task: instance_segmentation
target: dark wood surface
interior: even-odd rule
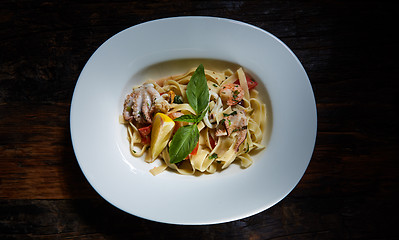
[[[399,238],[397,227],[398,210],[396,193],[398,189],[398,104],[398,56],[397,23],[398,11],[393,2],[371,1],[114,1],[21,1],[1,0],[0,6],[0,239],[395,239]],[[79,73],[93,52],[108,38],[126,28],[149,20],[181,15],[203,15],[230,18],[247,22],[270,32],[286,43],[298,57],[309,75],[317,103],[318,117],[318,133],[313,157],[305,174],[295,189],[283,200],[268,210],[241,220],[223,224],[199,226],[183,226],[158,223],[132,216],[114,207],[100,197],[91,187],[80,170],[72,148],[69,129],[70,102]]]

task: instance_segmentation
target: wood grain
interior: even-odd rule
[[[396,38],[396,7],[392,2],[370,1],[236,1],[121,1],[13,1],[5,0],[0,2],[0,239],[204,239],[398,239],[395,218],[399,214],[396,194],[399,184],[397,107],[399,74],[395,50],[399,44]],[[197,226],[182,226],[157,223],[130,215],[112,206],[98,195],[83,176],[75,157],[70,137],[69,120],[70,104],[77,78],[89,57],[102,43],[116,33],[133,25],[158,18],[189,15],[203,15],[229,18],[247,22],[272,33],[292,49],[307,71],[317,101],[318,129],[315,150],[305,174],[294,190],[283,200],[268,210],[244,219],[224,224]]]
[[[2,154],[2,160],[0,163],[0,169],[2,170],[0,196],[9,199],[63,199],[92,197],[96,195],[86,181],[80,170],[73,151],[69,129],[69,104],[31,104],[24,106],[24,104],[13,103],[9,104],[0,105],[1,112],[7,112],[1,119],[0,131],[1,133],[1,143],[0,150]]]

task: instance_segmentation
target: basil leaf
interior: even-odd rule
[[[179,128],[173,137],[169,148],[170,163],[177,163],[182,161],[183,160],[193,151],[197,144],[199,140],[199,133],[198,128],[196,124],[192,124],[194,125],[187,125]]]
[[[208,106],[207,108],[203,110],[201,114],[197,117],[196,123],[198,123],[203,119],[205,115],[208,110]]]
[[[174,120],[174,121],[178,121],[191,122],[196,123],[197,121],[197,116],[190,114],[186,114],[188,115],[183,115],[175,119]]]
[[[209,91],[205,75],[204,68],[202,64],[200,64],[190,79],[189,83],[188,83],[186,92],[188,101],[190,106],[192,107],[197,114],[199,114],[208,106],[209,100]]]

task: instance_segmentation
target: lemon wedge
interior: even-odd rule
[[[153,119],[151,135],[151,144],[150,149],[151,161],[152,161],[158,157],[158,156],[166,146],[172,135],[175,124],[175,123],[171,118],[166,115],[162,113],[157,113]]]

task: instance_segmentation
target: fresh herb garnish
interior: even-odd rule
[[[240,92],[237,90],[236,89],[233,93],[233,99],[235,100],[238,96]]]
[[[208,106],[207,108],[203,110],[199,116],[198,115],[197,122],[195,123],[199,123],[204,117],[208,110]]]
[[[170,159],[170,163],[176,163],[180,162],[185,159],[187,155],[193,151],[196,146],[199,139],[199,133],[198,128],[196,124],[192,124],[194,125],[187,125],[179,128],[175,134],[171,142],[169,150]]]
[[[173,103],[180,104],[184,103],[183,102],[183,100],[182,96],[176,95],[174,98]]]
[[[244,127],[234,129],[232,132],[240,131],[243,130],[247,129],[247,126],[242,126]]]
[[[223,114],[224,117],[233,116],[237,114],[237,111],[234,111],[228,114],[224,113]]]
[[[197,124],[202,120],[205,115],[208,108],[204,110],[203,110],[201,114],[202,115],[197,115],[189,114],[183,115],[175,119],[174,120],[174,121],[178,121],[191,122]]]
[[[207,158],[211,159],[215,159],[219,156],[215,153],[214,153]]]
[[[173,120],[176,121],[191,122],[195,123],[197,120],[197,116],[190,114],[185,114],[187,115],[183,115]]]
[[[204,68],[202,64],[200,64],[192,76],[187,86],[187,90],[186,91],[187,97],[189,104],[194,110],[197,114],[197,115],[201,113],[208,106],[209,100],[209,91],[207,83],[205,76]]]
[[[249,144],[247,142],[247,148],[245,152],[246,153],[250,152],[249,151]]]
[[[170,163],[178,163],[185,159],[195,148],[199,140],[199,133],[197,125],[203,118],[205,116],[209,102],[209,91],[203,65],[201,63],[193,74],[187,86],[186,92],[188,101],[190,106],[194,109],[196,115],[190,114],[184,115],[178,118],[174,119],[174,121],[182,121],[194,123],[193,125],[187,125],[178,129],[171,141],[169,151],[170,159]]]

